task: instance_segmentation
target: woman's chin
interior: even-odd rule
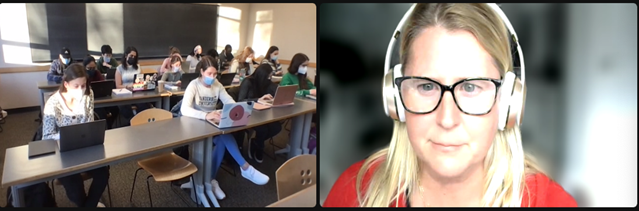
[[[430,168],[438,175],[445,178],[449,178],[456,177],[462,174],[466,169],[467,163],[457,158],[445,157],[447,158],[438,158],[433,161],[435,162],[429,162],[430,164]]]

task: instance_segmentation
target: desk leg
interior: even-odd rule
[[[312,113],[308,113],[304,115],[303,134],[301,141],[301,144],[302,154],[309,154],[308,144],[310,135],[310,132],[312,120]]]
[[[162,97],[163,102],[162,103],[164,109],[168,111],[170,111],[171,110],[170,105],[170,96],[166,96],[168,97]]]
[[[214,207],[220,207],[220,206],[213,192],[213,189],[211,183],[212,177],[211,173],[212,171],[213,147],[213,143],[212,138],[207,139],[207,140],[205,144],[204,161],[203,160],[204,165],[203,170],[204,174],[203,179],[204,177],[204,185],[206,194],[213,204]]]
[[[44,98],[45,93],[43,89],[39,89],[40,93],[40,101],[41,113],[43,116],[43,111],[45,104],[44,100],[45,96]]]
[[[204,164],[203,160],[204,158],[205,142],[212,141],[212,136],[202,141],[197,142],[193,144],[193,154],[192,159],[194,164],[198,167],[198,171],[194,174],[194,178],[192,191],[195,191],[195,195],[198,199],[199,203],[200,201],[204,207],[210,207],[207,199],[204,193],[203,173],[206,173],[202,170],[204,169]]]
[[[162,97],[158,98],[155,102],[155,108],[162,108]]]
[[[11,186],[12,202],[13,206],[16,207],[25,207],[24,195],[23,189],[18,187],[19,186]],[[9,203],[11,202],[6,202]]]
[[[287,145],[287,148],[289,148],[288,159],[292,158],[303,153],[300,145],[302,144],[303,135],[304,129],[304,123],[305,115],[298,115],[292,119],[291,132],[291,136],[289,141],[289,145]]]

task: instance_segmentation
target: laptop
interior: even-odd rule
[[[215,122],[211,120],[206,120],[210,123],[216,127],[221,129],[226,128],[242,126],[246,126],[248,124],[253,108],[253,102],[239,102],[235,103],[224,104],[224,106],[221,110],[221,118],[219,123]]]
[[[200,73],[183,73],[180,80],[181,82],[181,89],[186,89],[186,88],[191,81],[197,78],[198,78]]]
[[[111,96],[112,90],[116,88],[114,80],[107,80],[103,81],[97,81],[91,82],[91,90],[92,88],[94,94],[94,98],[98,98]]]
[[[155,90],[157,83],[156,83],[159,78],[157,73],[146,73],[142,74],[135,74],[134,77],[133,91],[140,91]]]
[[[60,152],[64,152],[88,147],[98,145],[102,145],[104,142],[106,127],[106,120],[102,119],[91,122],[83,123],[60,127],[60,139],[58,142]]]
[[[50,154],[54,154],[57,148],[57,141],[55,140],[38,140],[40,141],[35,141],[29,142],[28,147],[28,154],[29,158],[32,158],[46,155]]]
[[[227,74],[222,74],[218,76],[219,78],[219,82],[224,86],[228,86],[232,85],[234,79],[236,75],[236,73],[225,73]]]
[[[298,85],[290,85],[286,86],[278,86],[274,98],[270,100],[260,100],[257,102],[271,107],[278,107],[285,106],[294,105],[294,100],[295,98]]]
[[[108,69],[107,72],[107,74],[105,78],[107,80],[113,80],[115,79],[116,69]]]

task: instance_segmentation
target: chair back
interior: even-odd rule
[[[135,115],[130,121],[131,126],[139,125],[151,122],[170,119],[174,117],[173,116],[171,112],[161,109],[155,108],[151,108],[143,111]]]
[[[316,167],[316,155],[304,154],[306,155],[300,155],[290,159],[281,165],[276,172],[276,183],[278,199],[279,200],[283,199],[316,183],[317,174]]]

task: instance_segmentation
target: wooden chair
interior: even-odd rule
[[[305,154],[294,157],[290,159],[280,166],[276,172],[276,183],[278,200],[285,198],[314,184],[316,184],[317,173],[316,168],[316,155]]]
[[[132,204],[132,199],[138,172],[143,169],[150,174],[147,178],[147,187],[150,204],[152,208],[151,190],[150,192],[149,178],[153,177],[156,182],[168,182],[174,192],[182,199],[184,203],[188,205],[185,199],[172,187],[170,182],[191,176],[191,181],[194,181],[193,174],[199,170],[194,164],[172,152],[158,155],[138,161],[137,163],[139,168],[136,170],[130,196],[130,201]],[[155,121],[167,120],[173,118],[173,116],[171,112],[164,110],[155,108],[151,108],[139,113],[130,120],[131,127]],[[196,205],[200,203],[196,201]]]

